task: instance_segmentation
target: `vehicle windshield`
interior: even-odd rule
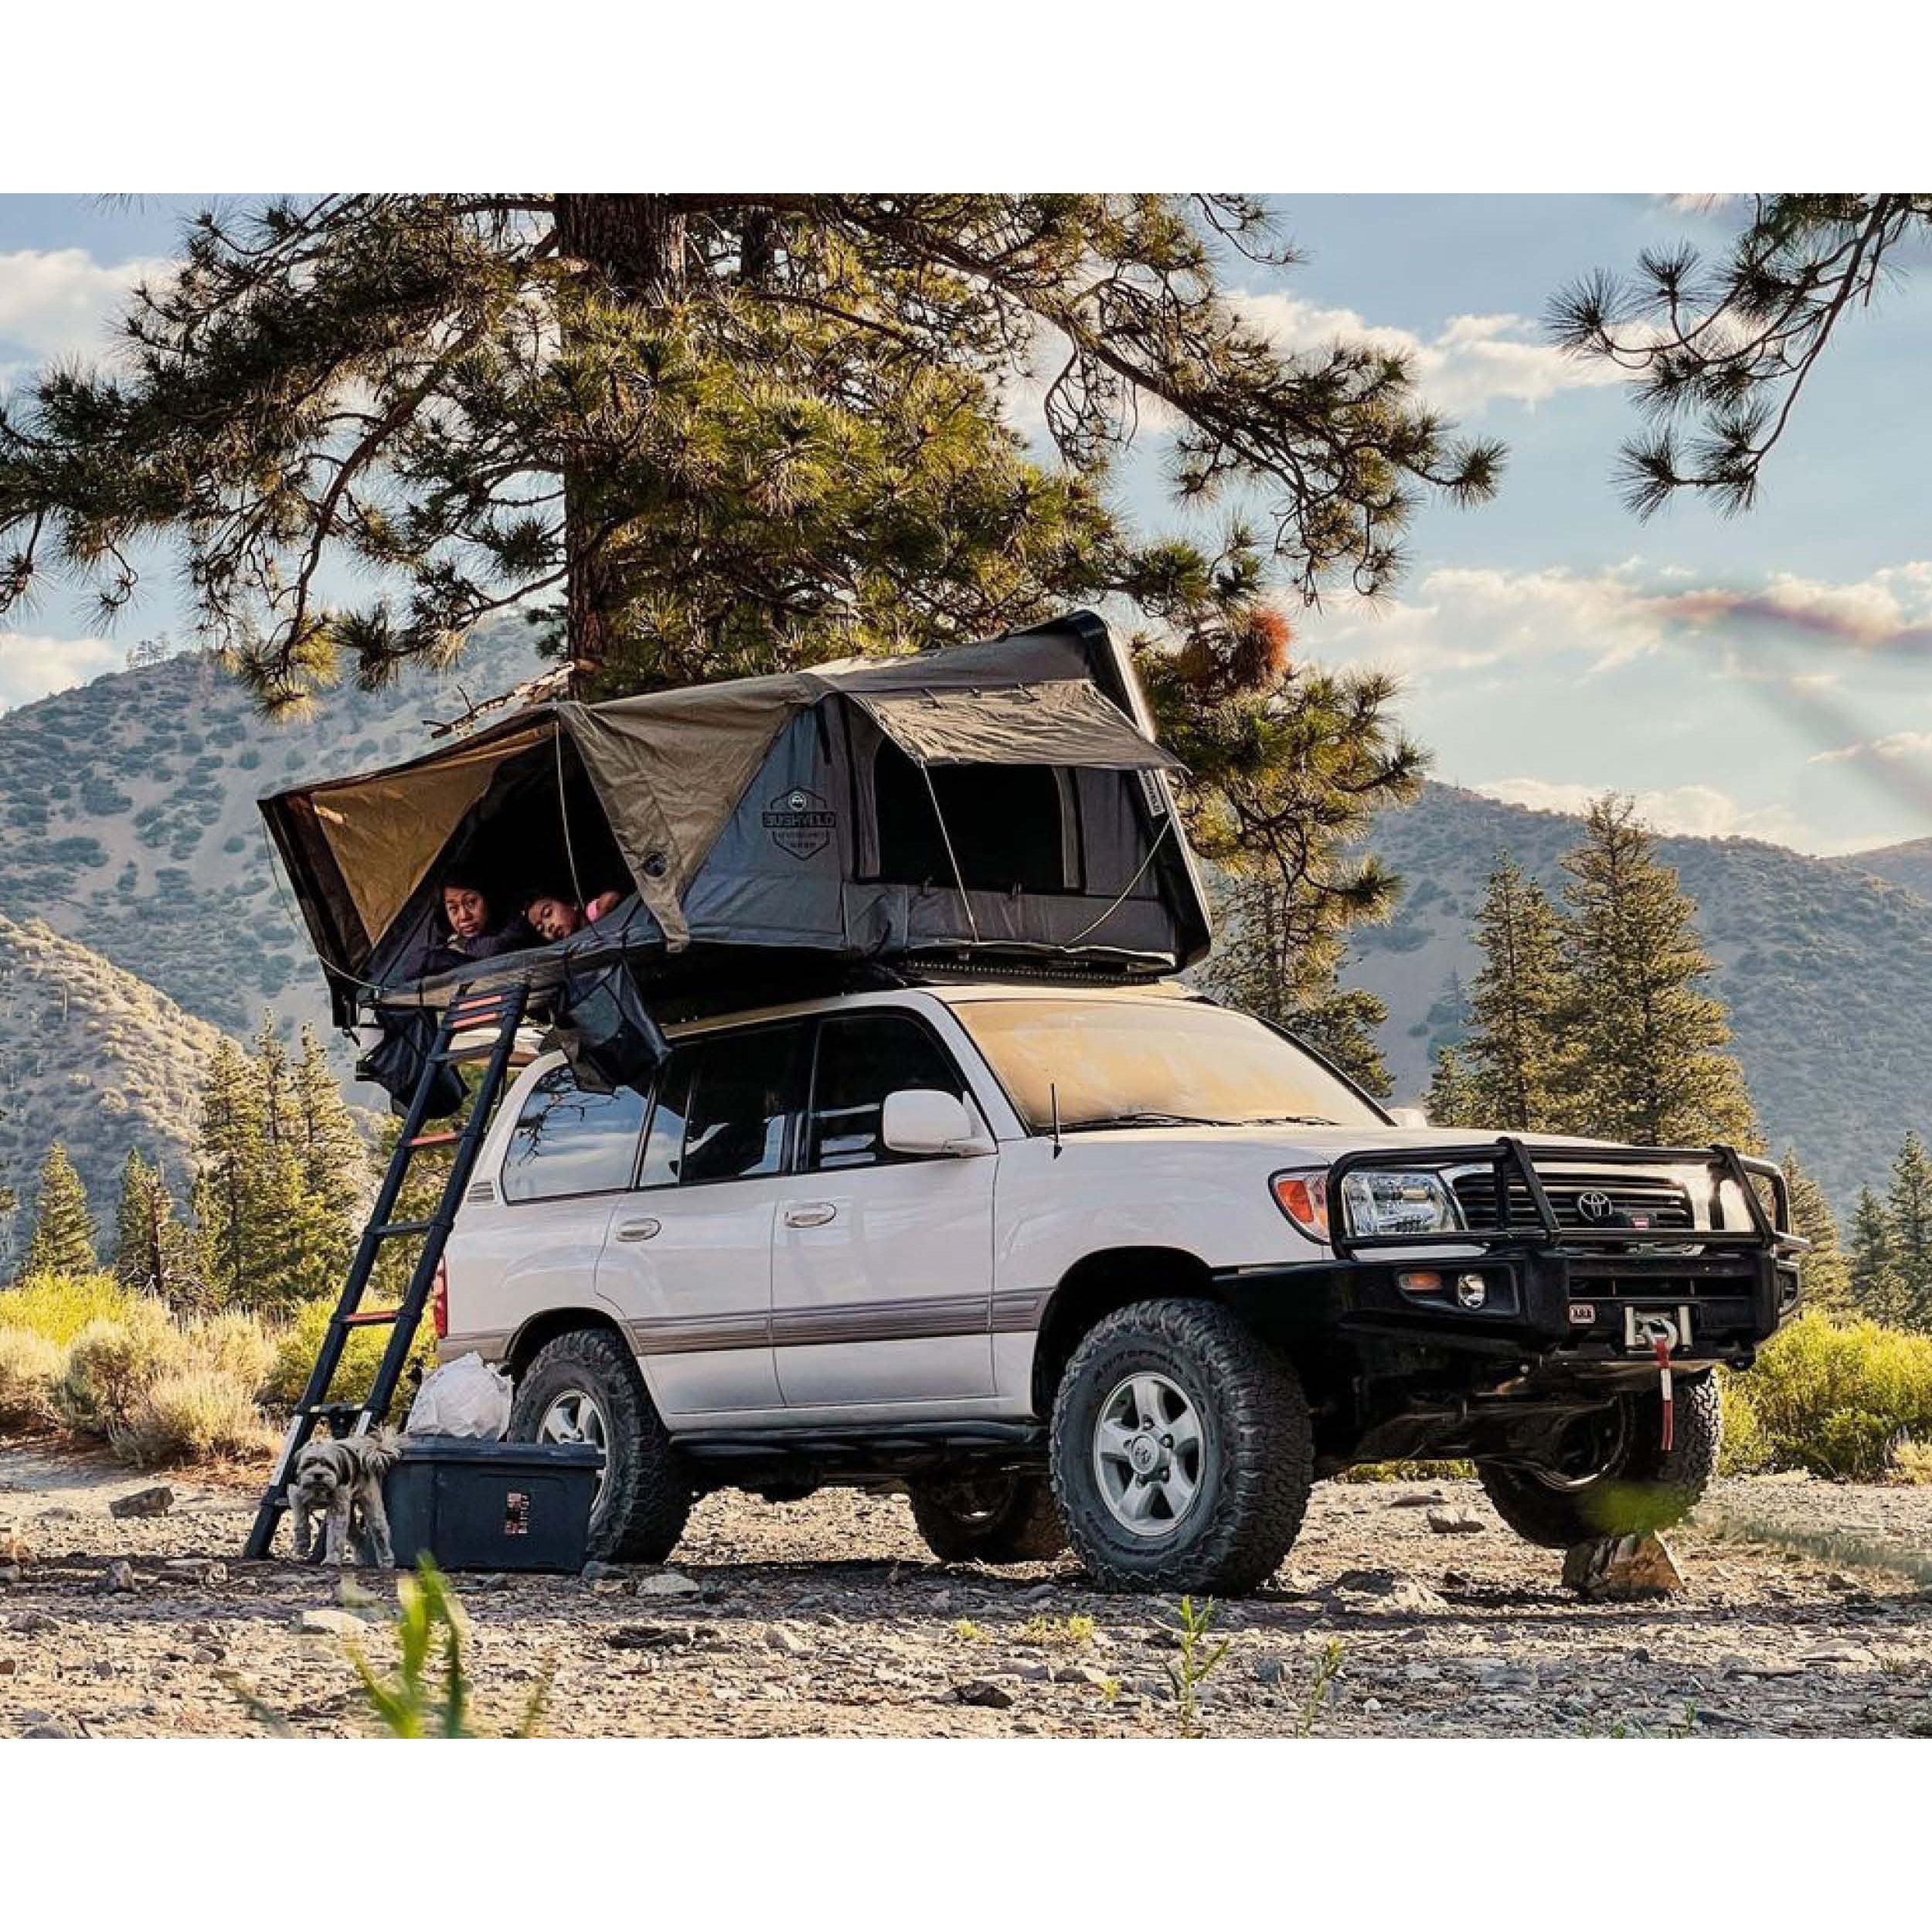
[[[1061,1131],[1117,1125],[1303,1124],[1385,1125],[1377,1110],[1308,1053],[1251,1016],[1202,1002],[1148,998],[961,1001],[953,1009],[984,1055],[1031,1131],[1050,1130],[1056,1087]]]

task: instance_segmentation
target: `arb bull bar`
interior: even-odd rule
[[[1799,1258],[1810,1244],[1791,1231],[1789,1189],[1780,1168],[1725,1145],[1667,1148],[1538,1143],[1507,1134],[1478,1142],[1359,1151],[1339,1156],[1327,1172],[1330,1246],[1339,1262],[1337,1315],[1344,1327],[1485,1350],[1526,1350],[1578,1365],[1624,1366],[1649,1356],[1645,1326],[1669,1320],[1682,1360],[1743,1363],[1797,1308]],[[1352,1224],[1347,1177],[1363,1172],[1435,1172],[1454,1199],[1451,1175],[1487,1168],[1493,1183],[1495,1226],[1418,1233],[1359,1232]],[[1619,1170],[1654,1180],[1662,1169],[1703,1171],[1709,1192],[1692,1228],[1631,1225],[1564,1225],[1539,1165],[1583,1171],[1612,1185]],[[1734,1219],[1740,1204],[1747,1226],[1721,1226],[1727,1209]],[[1771,1199],[1769,1213],[1755,1183],[1764,1183]]]

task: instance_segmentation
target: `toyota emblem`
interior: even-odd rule
[[[1589,1189],[1580,1194],[1576,1204],[1577,1213],[1583,1220],[1594,1224],[1604,1223],[1611,1219],[1617,1212],[1615,1202],[1609,1194],[1600,1189]]]

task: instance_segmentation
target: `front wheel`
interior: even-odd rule
[[[1675,1391],[1672,1448],[1662,1447],[1662,1401],[1658,1393],[1624,1397],[1578,1417],[1560,1440],[1552,1461],[1543,1466],[1478,1462],[1478,1473],[1490,1501],[1505,1522],[1520,1536],[1543,1547],[1566,1548],[1594,1538],[1662,1529],[1682,1520],[1699,1502],[1716,1471],[1722,1437],[1722,1400],[1714,1378],[1707,1375],[1694,1380],[1679,1379]]]
[[[512,1413],[509,1437],[519,1441],[590,1442],[604,1449],[605,1460],[590,1521],[588,1555],[602,1560],[658,1563],[667,1558],[683,1532],[692,1503],[692,1490],[628,1348],[608,1331],[586,1328],[559,1335],[539,1349],[519,1382]]]
[[[978,1561],[996,1565],[1050,1560],[1066,1548],[1067,1538],[1048,1480],[1044,1475],[1011,1473],[920,1481],[909,1485],[910,1502],[916,1526],[933,1553],[943,1561]]]
[[[1131,1304],[1102,1319],[1081,1342],[1063,1376],[1054,1406],[1050,1455],[1053,1487],[1073,1549],[1102,1587],[1127,1591],[1182,1590],[1212,1595],[1242,1594],[1265,1581],[1277,1567],[1298,1534],[1313,1482],[1313,1441],[1309,1410],[1294,1371],[1225,1308],[1209,1302],[1171,1298]]]

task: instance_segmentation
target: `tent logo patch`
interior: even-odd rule
[[[762,822],[777,846],[798,859],[808,859],[821,851],[830,842],[836,825],[836,815],[821,796],[798,787],[772,800],[762,814]]]

